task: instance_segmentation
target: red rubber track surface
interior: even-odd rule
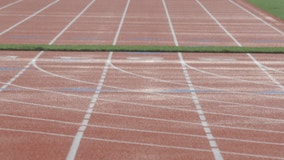
[[[73,159],[67,156],[75,152],[75,159],[148,159],[162,160],[215,159],[284,159],[284,129],[283,124],[284,58],[283,54],[262,54],[164,53],[134,52],[124,53],[60,52],[34,52],[0,51],[0,159]],[[26,0],[20,1],[5,0],[0,2],[0,43],[84,44],[163,45],[220,45],[233,46],[237,45],[248,46],[284,46],[283,22],[263,13],[240,0],[236,1],[222,0],[217,1],[201,0],[197,1],[191,0],[156,0],[152,1],[120,0],[47,1]],[[250,10],[255,16],[240,8],[240,6]],[[78,148],[74,147],[79,142]]]

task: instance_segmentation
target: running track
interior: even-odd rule
[[[283,103],[284,85],[284,56],[280,54],[248,54],[142,53],[137,52],[129,53],[26,52],[0,51],[0,141],[0,159],[7,159],[140,159],[169,160],[208,159],[220,160],[225,159],[284,159],[284,129],[283,125],[284,108]],[[83,0],[79,1],[57,0],[38,1],[34,0],[1,0],[0,5],[0,43],[82,44],[173,45],[203,45],[252,46],[284,46],[283,22],[263,13],[240,0],[177,0],[143,0]]]

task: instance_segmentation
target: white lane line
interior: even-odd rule
[[[80,143],[90,119],[92,114],[99,95],[106,77],[109,66],[110,66],[113,53],[114,52],[110,52],[107,60],[105,65],[100,79],[96,89],[95,93],[92,98],[91,103],[90,103],[83,120],[81,125],[78,130],[70,148],[70,149],[66,158],[66,160],[74,160],[76,157],[77,152],[79,148]],[[130,0],[128,0],[126,5],[117,30],[114,40],[112,44],[115,45],[116,45],[118,37],[120,33],[128,8],[129,8]]]
[[[220,78],[227,79],[239,82],[246,83],[257,84],[262,85],[275,87],[276,85],[272,83],[259,82],[255,81],[248,80],[239,78],[232,77],[230,76],[226,76],[214,73],[215,72],[211,72],[201,69],[199,69],[188,64],[186,64],[187,67],[198,72],[203,73],[208,75],[212,75],[210,76]],[[232,90],[223,90],[229,93]],[[240,94],[242,93],[246,94],[250,92],[240,92]]]
[[[136,116],[121,114],[114,114],[99,112],[92,112],[95,114],[101,114],[111,116],[115,116],[128,118],[139,119],[155,121],[160,121],[170,123],[178,123],[182,124],[199,125],[200,127],[200,123],[194,123],[179,121],[168,120],[164,119],[152,118],[146,117]],[[46,108],[55,109],[65,110],[79,112],[85,112],[85,110],[82,110],[69,108],[57,106],[44,105],[40,104],[26,102],[20,101],[11,100],[5,99],[0,99],[2,101],[12,103],[27,105],[31,107],[33,106],[34,107]],[[269,133],[284,134],[284,132],[280,131],[266,130],[260,129],[256,129],[239,127],[235,127],[218,124],[211,124],[210,126],[216,127],[219,128],[224,128],[238,130],[242,130],[251,132],[252,131],[256,132]],[[132,103],[106,99],[105,101],[116,103],[121,103],[132,104]],[[142,106],[147,106],[151,107],[151,105],[144,105]],[[140,105],[135,103],[132,105]],[[105,99],[101,99],[99,100],[103,100]],[[271,123],[267,123],[265,124],[269,124]],[[284,122],[279,122],[282,123]]]
[[[128,71],[116,66],[113,64],[111,64],[111,67],[123,73],[127,73],[126,74],[141,78],[146,79],[153,80],[159,82],[171,84],[175,84],[183,86],[184,86],[188,85],[185,83],[181,83],[173,81],[161,79],[148,76],[145,76],[141,74],[137,74],[133,72]]]
[[[194,110],[188,109],[178,108],[171,106],[171,107],[156,105],[146,104],[142,104],[131,102],[127,102],[115,100],[105,99],[100,99],[103,101],[112,102],[114,103],[129,104],[136,106],[143,106],[153,108],[158,108],[172,110],[190,112],[197,112]],[[232,114],[224,114],[212,112],[204,112],[208,114],[209,114],[229,116],[239,117],[252,118],[260,120],[263,120],[268,121],[266,120],[274,121],[278,121],[280,122],[281,120],[270,118],[261,117],[243,116]],[[233,103],[231,104],[237,105],[245,107],[245,106],[250,107],[259,108],[272,109],[281,111],[284,109],[278,108],[269,107],[265,106],[251,105],[237,103]],[[56,92],[47,90],[36,90],[38,91],[45,92],[67,96],[72,96],[89,99],[92,97],[79,96],[77,95],[68,94],[60,92]],[[186,98],[188,97],[182,96],[175,96],[173,97],[180,98]],[[223,103],[230,104],[232,103],[227,102],[219,101],[218,102],[219,103]],[[13,86],[14,86],[22,88],[22,87],[14,85],[10,85]],[[33,105],[30,103],[24,103],[26,104]],[[2,99],[0,99],[1,100],[6,101],[8,100]],[[25,87],[24,89],[31,89]],[[210,101],[208,100],[204,100],[203,98],[203,101]],[[35,90],[37,89],[32,89]],[[166,95],[161,95],[164,96]],[[213,101],[216,102],[217,102],[217,101]],[[14,102],[17,103],[19,102]]]
[[[102,128],[112,130],[118,130],[134,132],[138,132],[155,134],[159,134],[176,136],[195,137],[201,138],[205,138],[207,137],[196,134],[180,133],[174,132],[170,132],[154,130],[144,130],[132,128],[113,127],[112,126],[100,125],[88,125],[88,127],[97,128]],[[25,116],[21,116],[6,114],[0,114],[0,117],[5,117],[17,119],[22,119],[34,121],[41,121],[51,123],[56,123],[58,124],[65,125],[80,126],[80,123],[65,121],[42,118],[32,117]],[[279,145],[278,143],[274,143],[272,144]],[[260,143],[262,142],[258,142],[256,143]],[[253,143],[252,141],[251,143]]]
[[[73,154],[73,152],[76,150],[75,154],[77,152],[76,147],[77,145],[77,150],[83,134],[83,132],[79,130],[85,129],[84,126],[86,126],[87,121],[85,120],[83,120],[83,121],[74,140],[75,145],[72,144],[71,151],[70,149],[71,156],[70,154],[71,159],[74,159],[75,157],[72,158]],[[49,44],[53,44],[59,36],[63,34],[80,16],[81,15],[82,15],[84,10],[85,12],[86,10],[95,0],[93,0],[88,6],[84,8],[82,12],[79,13],[62,31],[52,40],[51,41]],[[93,106],[96,100],[97,100],[99,91],[101,90],[103,81],[106,75],[106,73],[103,73],[99,84],[98,85],[97,90],[93,97],[92,96],[92,101],[90,105],[89,104],[89,108],[92,108],[92,104]],[[18,73],[15,77],[19,77],[19,75],[23,74],[23,73],[31,64],[35,64],[35,62],[44,52],[45,51],[41,51],[27,66]],[[1,86],[1,90],[5,89],[8,86],[12,84],[12,82],[16,80],[16,78],[12,78],[11,80],[2,87]],[[110,59],[112,55],[112,53],[111,52],[104,68],[104,72],[106,72],[110,62]],[[90,117],[91,112],[89,112],[88,113],[89,109],[86,114],[85,116],[86,118]],[[34,16],[42,11],[48,7],[46,7],[34,14],[32,15]],[[49,5],[50,6],[58,2],[60,0],[58,0]],[[72,94],[63,94],[69,96]],[[10,29],[17,27],[15,26]],[[21,21],[22,23],[25,21]],[[32,16],[28,17],[31,18]],[[79,142],[78,140],[79,138]],[[68,157],[67,159],[69,159]],[[26,19],[27,21],[27,18]],[[68,155],[69,157],[69,154]]]
[[[274,84],[266,83],[251,81],[243,79],[235,78],[227,76],[219,75],[212,72],[210,72],[198,69],[187,64],[186,64],[188,68],[201,72],[207,74],[217,77],[223,78],[244,82],[255,84],[260,84],[270,86],[277,86]],[[122,69],[118,67],[113,64],[111,64],[111,67],[122,72],[138,77],[146,79],[149,79],[165,83],[168,83],[182,85],[186,85],[186,83],[180,83],[172,81],[169,81],[165,80],[142,75],[133,73]],[[55,77],[57,77],[68,80],[82,83],[87,84],[91,84],[96,85],[97,83],[86,81],[75,79],[60,75],[47,71],[39,67],[36,63],[36,61],[34,61],[33,66],[40,71]],[[133,92],[137,92],[139,90],[128,90],[128,89],[111,86],[104,85],[104,86],[112,88],[119,89],[125,91]],[[224,92],[240,94],[251,94],[253,93],[245,92],[236,92],[229,90],[223,90]],[[201,86],[199,86],[197,87],[203,88],[205,88]],[[272,70],[271,68],[268,70]],[[275,70],[277,69],[272,69]],[[282,71],[277,71],[280,72]],[[268,68],[267,66],[266,68]],[[282,73],[284,73],[283,71]],[[208,87],[207,89],[209,89]],[[262,94],[261,96],[263,96]]]
[[[210,150],[204,149],[195,148],[185,147],[173,146],[156,144],[152,143],[145,143],[141,142],[127,141],[111,139],[107,139],[90,137],[83,137],[83,139],[91,140],[96,141],[109,142],[114,143],[125,144],[136,145],[152,147],[163,148],[175,149],[182,150],[187,150],[203,152],[210,152]],[[75,136],[70,135],[54,133],[46,132],[35,131],[27,130],[14,129],[6,128],[0,128],[0,131],[6,131],[22,133],[37,134],[52,136],[56,136],[69,138],[73,138]]]
[[[108,142],[112,143],[125,144],[135,145],[152,147],[163,148],[173,149],[184,150],[196,151],[203,152],[210,152],[210,150],[195,148],[184,147],[174,146],[163,145],[147,143],[136,142],[119,140],[106,139],[91,137],[83,137],[83,139],[91,140],[96,141]],[[14,132],[21,133],[35,134],[51,136],[62,137],[68,138],[72,138],[75,136],[70,135],[47,132],[44,132],[28,130],[13,129],[7,128],[0,128],[0,131]],[[247,157],[266,158],[266,159],[283,160],[283,157],[265,156],[264,155],[248,154],[236,152],[228,152],[224,151],[224,154],[233,155],[243,156]]]
[[[56,35],[57,36],[53,38],[53,40],[48,44],[51,45],[66,31],[79,17],[81,17],[82,14],[97,0],[92,0],[78,15],[63,29],[60,33]]]
[[[247,54],[251,59],[258,67],[259,68],[265,73],[267,77],[271,79],[276,85],[284,91],[284,86],[276,79],[268,72],[266,67],[264,66],[254,58],[251,54]]]
[[[0,37],[1,36],[6,33],[10,31],[18,26],[23,23],[32,18],[41,12],[55,4],[59,2],[61,0],[57,0],[49,4],[43,8],[39,10],[33,14],[17,23],[5,30],[0,33]]]
[[[174,40],[175,46],[179,46],[177,38],[175,32],[172,22],[170,18],[170,17],[167,6],[165,2],[165,0],[162,0],[163,4],[165,10],[169,25],[171,30],[172,36]]]
[[[44,52],[45,51],[40,51],[36,56],[35,58],[31,60],[28,64],[11,79],[4,85],[0,88],[0,92],[7,88],[10,85],[21,75],[33,64],[35,64],[37,60]],[[61,0],[57,0],[38,11],[32,15],[23,20],[17,24],[11,27],[10,27],[9,31],[10,30],[22,23],[38,14],[39,13],[51,6],[60,1]],[[79,16],[77,15],[63,30],[48,44],[53,44],[58,37],[65,31],[75,22],[82,13],[83,12],[79,13]],[[90,3],[94,3],[92,2],[96,0],[94,0]],[[85,8],[84,11],[86,10]]]
[[[282,71],[279,69],[272,68],[262,64],[267,70],[273,71],[278,73],[282,73],[283,75],[284,71]],[[282,61],[281,63],[283,63]]]
[[[268,78],[274,82],[277,86],[283,90],[284,90],[284,86],[279,82],[270,74],[269,73],[265,67],[259,62],[249,53],[247,53],[247,55],[258,67],[259,68],[265,73]],[[219,26],[221,28],[222,28],[225,33],[240,47],[242,47],[242,44],[236,40],[234,36],[229,32],[227,30],[217,19],[213,16],[199,0],[196,0],[196,1],[206,12]],[[234,4],[240,8],[244,11],[248,13],[254,17],[267,25],[272,28],[276,31],[283,35],[284,35],[282,31],[277,30],[276,28],[271,25],[270,26],[267,22],[256,16],[247,10],[237,4],[231,0],[229,0],[230,2]]]
[[[202,5],[198,0],[196,0],[201,6],[202,8],[206,10],[206,11],[210,16],[210,17],[214,19],[217,24],[233,39],[236,44],[237,42],[237,45],[241,47],[242,46],[241,43],[240,43],[225,29],[222,24],[220,24],[218,20]],[[251,54],[247,53],[247,54],[250,58],[254,59],[254,61],[259,67],[260,68],[264,71],[266,72],[263,66],[262,68],[260,63],[259,65],[258,61],[257,63]],[[221,153],[228,154],[233,154],[230,152],[231,153],[224,151]],[[270,158],[280,159],[283,159],[283,156],[282,158],[276,157],[272,157]],[[269,73],[268,76],[268,77],[274,79],[272,76],[271,77]],[[252,156],[251,154],[250,154],[245,154],[243,155]],[[262,156],[265,157],[269,158],[271,157],[270,156]],[[275,80],[274,82],[276,82]]]
[[[212,151],[214,155],[215,160],[223,160],[222,154],[221,153],[216,142],[214,137],[212,133],[209,125],[206,119],[206,117],[203,110],[197,95],[196,92],[191,92],[191,95],[193,100],[196,107],[197,112],[206,135],[210,145]],[[178,55],[181,62],[184,75],[188,84],[189,89],[191,90],[195,90],[194,85],[193,85],[188,72],[185,64],[186,64],[183,58],[182,53],[179,52]]]
[[[207,99],[202,99],[202,101],[209,102],[219,103],[223,104],[234,105],[245,107],[251,107],[269,109],[284,111],[282,110],[284,109],[278,106],[272,106],[254,105],[242,103],[230,102],[226,101],[222,101]],[[50,90],[38,89],[11,84],[10,86],[12,86],[23,89],[49,93],[61,95],[70,97],[74,97],[87,99],[91,99],[91,97],[89,96],[82,96],[74,94],[59,92]],[[99,99],[105,101],[109,102],[126,104],[139,105],[153,107],[162,107],[164,108],[165,106],[154,105],[148,104],[142,104],[131,102],[127,102],[123,101],[115,100],[101,98]],[[187,96],[181,96],[165,94],[158,94],[150,92],[135,90],[129,90],[127,89],[128,92],[139,93],[149,94],[153,94],[157,95],[175,97],[175,98],[192,99]],[[243,92],[231,92],[234,93],[244,94]],[[7,83],[0,82],[0,84],[5,84]],[[0,100],[7,101],[9,100],[1,99]],[[183,110],[181,109],[174,109],[177,110]],[[113,87],[111,86],[106,86],[109,87]],[[124,88],[119,88],[122,89]],[[13,102],[15,101],[10,101]]]
[[[0,131],[4,131],[15,132],[22,133],[37,134],[44,135],[53,136],[64,137],[68,138],[72,138],[75,137],[71,135],[61,134],[56,133],[44,132],[38,131],[26,130],[17,129],[5,128],[0,127]]]
[[[83,96],[74,94],[59,92],[51,90],[47,90],[34,88],[30,87],[23,86],[12,84],[8,85],[11,86],[12,86],[26,90],[37,91],[42,92],[55,94],[62,95],[70,97],[74,97],[87,99],[91,99],[91,97],[89,96]],[[0,82],[0,84],[4,84],[4,85],[8,83],[6,83]]]
[[[166,94],[150,92],[141,90],[135,90],[117,87],[115,86],[103,85],[104,87],[108,87],[110,88],[119,90],[124,91],[136,93],[140,93],[158,95],[167,96],[181,98],[187,98],[184,96],[170,95]],[[44,70],[36,65],[36,60],[34,64],[32,65],[36,66],[34,67],[41,71],[52,76],[59,77],[68,80],[82,83],[86,84],[90,84],[97,85],[97,83],[79,80],[67,77],[52,73],[48,71]],[[248,92],[244,92],[228,90],[221,90],[222,92],[245,95],[255,95],[260,96],[266,98],[271,98],[284,99],[284,97],[278,97],[270,95],[263,95],[255,93]],[[220,77],[229,79],[233,79],[232,78],[215,74],[199,70],[186,64],[187,67],[200,72],[216,76],[216,77]],[[117,69],[122,72],[136,76],[141,77],[137,75],[130,72],[124,71],[111,64],[111,66],[115,69]],[[163,82],[167,82],[166,81],[158,79],[143,76],[140,78],[155,80]],[[212,88],[200,86],[195,85],[196,87],[206,89],[212,90],[216,90],[216,88]],[[257,82],[254,84],[261,84],[271,86],[275,86],[277,85],[265,83],[257,83]],[[253,82],[243,80],[239,80],[239,81],[246,82],[255,83]],[[211,103],[211,100],[205,99],[201,99],[204,101],[210,101]],[[217,101],[220,103],[225,103],[227,102]],[[181,85],[188,85],[186,84],[181,83],[179,84]],[[244,105],[249,106],[246,104],[238,104],[240,105]],[[263,107],[258,105],[254,107]],[[174,83],[174,84],[178,84],[180,83]],[[281,108],[276,108],[279,109]]]
[[[133,132],[147,133],[154,134],[168,135],[175,136],[195,137],[201,138],[205,138],[207,137],[196,134],[181,133],[175,132],[169,132],[154,130],[144,130],[132,128],[106,126],[107,125],[88,125],[88,127],[97,128],[101,128],[113,130],[117,130]],[[50,123],[57,123],[67,125],[80,125],[79,123],[64,121],[50,119],[42,118],[31,117],[23,116],[12,115],[6,114],[0,114],[0,117],[5,117],[23,119],[35,121],[42,121]],[[264,141],[249,140],[245,139],[228,138],[218,137],[214,137],[217,139],[229,141],[235,141],[239,142],[252,143],[270,145],[275,145],[284,146],[284,143],[280,143]]]
[[[116,127],[100,125],[88,125],[88,127],[99,128],[101,128],[113,130],[117,130],[133,132],[147,133],[154,134],[168,135],[175,136],[195,137],[201,138],[205,138],[207,137],[195,134],[191,134],[174,132],[167,132],[155,130],[144,130],[132,128],[128,128]],[[12,115],[6,114],[0,114],[0,117],[4,117],[15,118],[30,120],[35,121],[42,121],[50,123],[57,123],[65,125],[80,125],[79,123],[64,121],[50,119],[42,118],[31,117],[23,116]],[[263,141],[258,141],[242,139],[226,138],[219,137],[221,138],[216,137],[216,139],[224,140],[229,141],[235,141],[239,142],[252,143],[270,145],[275,145],[284,146],[284,143],[279,143]],[[47,108],[54,108],[53,106],[49,107],[47,105]],[[81,112],[85,112],[82,110],[78,111]],[[56,107],[57,109],[60,107]]]
[[[267,68],[266,68],[259,62],[249,53],[247,54],[248,56],[258,67],[259,68],[265,73],[267,77],[273,81],[277,86],[283,90],[284,90],[284,86],[271,75],[267,70]],[[276,28],[259,17],[255,15],[235,2],[231,0],[228,0],[232,3],[244,11],[248,13],[266,25],[278,32],[282,35],[284,36],[284,32],[283,32],[280,30]],[[241,46],[240,44],[239,46]]]
[[[128,0],[125,8],[120,22],[118,29],[115,36],[114,40],[112,44],[115,45],[117,44],[117,42],[119,35],[121,31],[122,26],[124,22],[124,18],[125,19],[128,8],[129,8],[130,0]]]
[[[88,108],[85,113],[84,118],[78,130],[70,148],[68,154],[66,158],[66,160],[74,160],[80,144],[82,138],[85,130],[88,125],[91,115],[92,114],[97,100],[103,85],[104,81],[106,77],[106,74],[108,70],[111,60],[112,56],[112,52],[111,51],[106,62],[100,79],[98,84],[96,88],[95,94],[93,96]]]
[[[247,157],[252,157],[258,159],[264,159],[279,160],[283,160],[283,157],[279,157],[266,155],[252,154],[247,153],[233,152],[223,151],[221,152],[225,154],[232,155],[243,156],[245,160],[246,159],[252,159]],[[241,157],[240,159],[242,159]]]
[[[271,79],[277,86],[283,90],[284,90],[284,86],[268,72],[266,67],[264,66],[259,62],[250,54],[249,53],[247,54],[249,57],[258,67],[259,68],[265,73],[267,77]],[[235,2],[231,0],[228,1],[232,3],[235,5],[252,16],[266,25],[279,33],[283,36],[284,36],[284,32],[280,30],[268,23],[266,21],[259,17],[254,14],[248,10],[244,8]]]
[[[269,84],[270,83],[252,82],[254,81],[245,80],[237,78],[230,77],[228,76],[224,76],[198,69],[187,64],[184,64],[189,68],[195,70],[199,72],[211,75],[217,77],[229,79],[240,82],[245,82],[249,83],[265,85],[270,86],[278,86],[273,83]],[[132,75],[138,77],[142,78],[147,79],[153,80],[166,83],[169,83],[181,85],[186,85],[188,84],[181,83],[177,83],[170,81],[154,78],[146,76],[139,75],[122,69],[111,64],[112,67],[124,73]],[[225,93],[231,93],[243,95],[255,95],[260,96],[266,98],[271,98],[284,99],[284,98],[276,96],[268,95],[262,95],[255,93],[238,91],[226,90],[224,89],[219,91]],[[219,88],[212,88],[200,86],[194,85],[197,87],[210,90],[218,91],[218,89]],[[122,88],[118,88],[124,91],[132,92],[136,92],[134,90],[130,90]],[[112,88],[114,87],[112,86],[106,86]],[[159,94],[157,93],[156,93],[157,95]]]
[[[0,112],[0,117],[7,117],[17,119],[22,119],[34,121],[41,121],[51,123],[57,123],[61,125],[72,125],[72,126],[76,125],[80,125],[80,123],[72,122],[57,120],[42,118],[33,117],[23,116],[13,115],[5,114],[1,114]]]
[[[161,106],[148,104],[143,104],[127,102],[120,101],[107,99],[100,99],[100,100],[109,102],[125,104],[130,104],[136,106],[140,106],[152,108],[158,108],[172,110],[188,112],[192,113],[196,113],[198,112],[195,110],[187,109],[173,108],[165,106]],[[244,116],[233,114],[224,114],[216,112],[204,112],[204,114],[218,115],[229,116],[233,117],[246,118],[255,119],[260,121],[261,120],[270,123],[283,123],[284,121],[280,119],[268,118],[264,117]],[[99,112],[93,112],[91,113],[98,114],[102,114],[112,116],[116,116],[132,118],[139,118],[151,120],[160,121],[172,122],[179,123],[184,123],[180,121],[177,121],[167,120],[148,117],[142,117],[129,115],[119,114],[115,114]],[[61,109],[73,111],[84,112],[83,110],[78,110],[59,107],[53,106],[40,105],[40,107],[51,108],[57,109]],[[32,106],[37,106],[40,104],[35,104],[26,102],[14,101],[12,100],[0,99],[1,101],[5,101],[15,103],[24,104]],[[192,123],[190,124],[198,125],[198,123]],[[276,108],[271,108],[269,106],[268,109],[274,109]],[[69,95],[64,94],[62,95],[71,96],[68,94]],[[90,99],[87,97],[83,97],[81,98],[86,98]],[[51,92],[55,94],[57,93],[55,92]],[[201,110],[200,112],[199,110],[200,114],[202,114]],[[239,104],[237,105],[241,105],[243,104]],[[253,107],[255,107],[254,104]],[[263,107],[266,108],[268,108],[267,107]],[[204,119],[204,117],[201,118]],[[188,123],[190,122],[185,122]]]
[[[284,36],[284,32],[278,29],[267,22],[261,18],[257,16],[248,10],[241,6],[235,2],[231,0],[228,1],[232,3],[235,5],[252,16],[263,23],[268,26],[274,30],[278,32],[283,36]]]
[[[66,111],[81,112],[85,112],[85,110],[78,109],[74,108],[68,108],[59,106],[55,106],[42,104],[27,102],[23,101],[19,101],[7,99],[0,98],[0,101],[11,103],[20,104],[21,107],[23,108],[27,106],[30,107],[38,108],[42,108],[53,109]]]
[[[43,54],[43,51],[42,51],[38,53],[26,66],[22,69],[12,78],[0,88],[0,92],[2,92],[4,90],[10,85],[20,76],[34,63],[34,60],[35,62],[38,58],[39,57]]]
[[[14,2],[13,2],[2,7],[0,7],[0,10],[2,10],[16,4],[23,1],[24,0],[19,0]]]
[[[205,133],[210,146],[214,156],[215,160],[223,160],[223,157],[212,133],[209,125],[206,119],[204,112],[200,103],[197,95],[196,92],[191,92],[191,96],[195,105],[196,109]],[[181,52],[178,53],[178,54],[180,62],[182,66],[183,73],[185,77],[188,87],[191,90],[195,90],[194,86],[193,85],[188,72],[185,64],[186,64],[184,60]],[[171,30],[175,45],[177,46],[179,45],[177,40],[173,25],[172,24],[170,16],[166,5],[165,0],[163,0],[163,4],[167,17]]]
[[[242,46],[240,42],[237,41],[239,40],[235,39],[235,38],[220,22],[212,15],[202,3],[198,0],[196,0],[196,1],[207,14],[216,22],[214,23],[217,23],[220,28],[235,42],[238,46]]]

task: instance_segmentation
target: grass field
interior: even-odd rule
[[[275,16],[283,20],[284,20],[284,0],[247,0],[251,3],[258,7]]]
[[[284,47],[248,47],[226,46],[125,46],[115,45],[117,46],[109,45],[51,45],[29,44],[0,44],[0,50],[9,50],[42,51],[99,51],[108,52],[112,51],[117,52],[200,52],[209,53],[207,52],[214,53],[284,53]]]

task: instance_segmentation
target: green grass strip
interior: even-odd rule
[[[115,45],[117,46],[109,45],[52,45],[32,44],[0,44],[0,50],[26,51],[78,51],[101,52],[111,52],[109,51],[118,52],[202,52],[206,53],[210,52],[225,53],[284,53],[284,47],[241,47],[231,46],[233,47],[227,46],[172,46],[131,46]]]
[[[283,20],[284,20],[284,0],[249,0],[247,1],[258,7],[275,16]]]

